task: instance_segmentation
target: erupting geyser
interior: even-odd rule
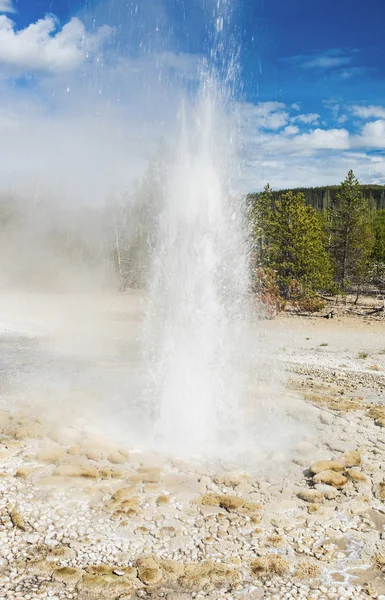
[[[185,101],[180,111],[180,132],[178,144],[165,178],[162,206],[158,217],[149,276],[149,296],[145,329],[146,349],[150,379],[146,399],[154,417],[154,436],[160,445],[180,451],[216,452],[218,448],[232,447],[243,436],[244,422],[243,410],[245,374],[242,355],[243,337],[249,302],[249,251],[246,216],[241,197],[241,190],[233,184],[239,178],[238,137],[233,92],[237,75],[235,53],[223,50],[232,46],[232,41],[226,38],[230,17],[230,1],[217,1],[214,13],[215,32],[212,38],[211,64],[202,63],[198,91],[193,101]]]

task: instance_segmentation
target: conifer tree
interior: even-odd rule
[[[369,201],[363,196],[360,185],[351,169],[346,178],[340,185],[334,202],[329,211],[330,253],[335,274],[335,279],[341,290],[345,292],[354,285],[358,293],[368,274],[369,261],[372,250],[373,241],[371,223],[371,214]]]
[[[282,295],[287,299],[292,281],[296,279],[309,293],[322,289],[328,288],[331,283],[331,269],[325,243],[325,233],[321,222],[315,210],[306,204],[304,195],[300,193],[295,195],[291,192],[286,193],[274,201],[269,187],[267,187],[261,197],[256,210],[256,218],[261,218],[256,226],[258,234],[263,236],[262,255],[262,265],[273,269],[277,274],[277,279]]]

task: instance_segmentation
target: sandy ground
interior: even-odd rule
[[[1,293],[0,298],[0,598],[33,600],[39,598],[108,599],[166,598],[176,600],[198,598],[246,600],[292,598],[325,599],[385,597],[385,440],[384,436],[385,416],[385,320],[343,316],[333,319],[281,317],[273,322],[255,323],[249,331],[265,355],[273,356],[270,379],[258,369],[251,388],[255,404],[277,378],[277,386],[269,390],[278,399],[270,414],[278,421],[269,436],[273,442],[271,450],[250,455],[248,465],[235,462],[231,467],[157,453],[141,446],[141,408],[132,404],[140,388],[143,374],[138,352],[141,304],[140,295],[58,295]],[[284,446],[278,430],[289,423],[294,434]]]

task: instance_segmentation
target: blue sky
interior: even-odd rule
[[[0,185],[12,185],[24,174],[27,179],[51,177],[52,181],[65,181],[64,166],[89,194],[107,194],[112,187],[127,186],[128,182],[143,165],[165,130],[171,130],[178,98],[196,82],[199,63],[210,51],[210,37],[214,0],[0,0],[0,134],[2,158],[0,169]],[[247,188],[258,190],[268,181],[275,187],[338,183],[352,167],[363,182],[385,183],[385,40],[383,33],[385,6],[384,0],[324,0],[320,3],[304,0],[221,0],[224,9],[231,4],[233,11],[227,27],[241,45],[240,60],[244,90],[237,99],[247,132],[244,149],[247,165]]]

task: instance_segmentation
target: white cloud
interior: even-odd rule
[[[293,125],[288,125],[290,126],[285,127],[284,132],[285,135],[295,135],[300,132],[298,127]]]
[[[385,107],[372,105],[366,106],[362,106],[354,105],[352,109],[353,114],[358,117],[363,119],[378,118],[385,118]]]
[[[381,119],[375,121],[369,122],[364,125],[361,132],[361,136],[357,137],[356,140],[357,145],[370,147],[377,148],[385,148],[385,120]]]
[[[305,69],[333,69],[348,64],[352,62],[353,57],[339,49],[329,49],[323,52],[292,56],[282,59],[285,62],[296,65]]]
[[[277,102],[263,102],[256,105],[250,104],[245,105],[244,111],[251,127],[258,130],[260,129],[269,130],[277,130],[287,125],[289,118],[289,113],[285,110],[287,106],[283,103]]]
[[[11,13],[16,12],[14,7],[13,4],[12,0],[0,0],[0,12]]]
[[[341,70],[338,74],[339,77],[343,79],[350,79],[353,77],[357,77],[365,75],[374,69],[370,69],[366,67],[351,67],[346,69]]]
[[[319,151],[330,150],[330,151],[350,149],[350,139],[349,132],[344,129],[334,129],[326,130],[318,128],[310,132],[290,137],[284,136],[277,134],[265,137],[263,144],[264,149],[269,152],[279,152],[284,154],[288,153],[306,156],[310,156],[314,155]]]
[[[290,120],[293,122],[299,122],[305,124],[317,124],[319,120],[320,116],[319,114],[315,113],[306,113],[308,114],[303,114],[297,115]]]
[[[324,130],[318,128],[311,132],[303,134],[294,139],[294,141],[297,146],[312,149],[323,149],[342,150],[350,147],[349,136],[349,132],[345,129],[338,129]]]
[[[83,23],[78,18],[73,18],[58,31],[58,22],[51,16],[46,16],[22,30],[16,31],[14,22],[3,14],[0,18],[0,64],[7,67],[21,72],[36,71],[46,71],[55,73],[73,70],[83,63],[91,54],[99,48],[103,41],[111,33],[112,29],[106,26],[99,28],[93,35],[87,32]]]

